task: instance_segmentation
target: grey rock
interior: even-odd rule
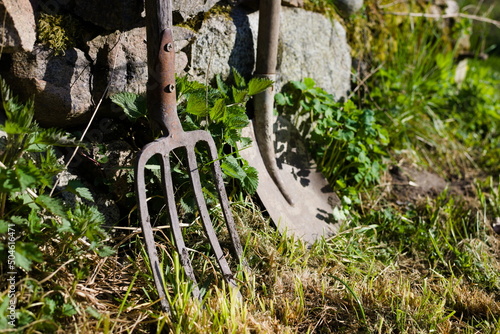
[[[94,77],[93,78],[94,87],[93,92],[94,96],[102,95],[108,85],[108,95],[125,91],[137,93],[141,93],[145,91],[147,79],[147,47],[145,41],[146,35],[145,28],[136,28],[131,30],[122,32],[116,31],[107,35],[101,35],[90,41],[87,44],[89,48],[88,53],[95,65]]]
[[[362,8],[363,4],[363,0],[334,0],[334,3],[340,11],[344,16],[349,16],[356,13],[357,12]]]
[[[229,75],[232,67],[245,77],[249,77],[253,71],[255,60],[255,56],[254,33],[251,28],[250,23],[250,18],[244,10],[236,9],[231,13],[231,17],[223,15],[213,15],[208,18],[197,33],[196,38],[192,46],[190,75],[202,82],[209,80],[219,73],[224,78]]]
[[[278,58],[279,78],[278,85],[294,80],[301,80],[306,77],[313,78],[317,85],[333,95],[338,99],[346,96],[350,89],[351,67],[352,60],[350,54],[350,48],[347,42],[346,32],[343,26],[337,21],[333,21],[320,14],[293,8],[284,8],[281,17],[281,40]],[[297,29],[297,27],[308,27],[305,29]]]
[[[94,97],[101,96],[108,84],[108,96],[112,95],[116,93],[126,91],[140,94],[146,92],[147,74],[147,56],[146,31],[144,27],[140,27],[127,31],[122,32],[118,31],[105,35],[97,37],[88,43],[89,51],[87,52],[96,65],[96,69],[94,75]],[[176,57],[176,73],[182,74],[188,63],[187,55],[180,50],[187,46],[194,35],[189,29],[178,27],[174,27],[174,38],[177,52]]]
[[[13,86],[17,93],[26,98],[34,97],[35,107],[35,118],[44,126],[68,126],[80,124],[89,118],[88,111],[93,105],[91,93],[91,65],[81,50],[69,48],[63,56],[54,56],[52,52],[37,44],[32,52],[18,52],[13,54],[12,60]]]
[[[32,51],[36,38],[36,32],[35,17],[32,5],[29,0],[0,0],[0,16],[4,22],[0,27],[0,44],[1,52],[10,53],[22,50],[27,51]]]
[[[282,0],[282,6],[296,7],[303,8],[304,6],[304,0]]]
[[[193,17],[202,12],[206,12],[210,10],[219,0],[177,0],[173,2],[173,8],[174,22],[182,22],[188,19]]]
[[[276,85],[278,89],[285,83],[291,80],[300,80],[306,77],[313,78],[320,87],[333,94],[338,98],[345,97],[350,88],[351,57],[345,30],[339,22],[330,20],[322,15],[297,8],[283,8],[281,14],[281,23],[277,73],[278,77]],[[244,77],[250,77],[254,69],[258,29],[258,12],[248,14],[240,9],[234,9],[231,15],[232,20],[222,15],[212,16],[205,21],[198,33],[192,47],[190,74],[197,80],[204,81],[211,78],[217,73],[225,77],[229,75],[231,67],[235,67]],[[307,29],[297,29],[297,27],[307,27]]]
[[[140,24],[143,19],[144,2],[141,0],[76,0],[73,9],[74,14],[85,20],[108,30],[114,30],[118,29],[123,30],[128,30]]]

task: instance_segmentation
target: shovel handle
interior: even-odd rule
[[[278,188],[284,197],[290,205],[294,206],[294,201],[291,195],[287,189],[280,175],[280,171],[277,165],[273,143],[273,119],[274,97],[274,85],[254,96],[255,118],[255,134],[257,143],[267,171]],[[279,35],[281,0],[260,0],[259,13],[259,22],[257,46],[256,69],[255,76],[270,79],[276,81],[276,74]]]
[[[261,0],[259,7],[259,30],[257,43],[256,70],[256,74],[259,75],[275,74],[277,65],[278,42],[279,36],[281,0]]]
[[[172,7],[171,0],[145,0],[146,15],[146,19],[148,70],[147,103],[150,116],[162,126],[163,130],[168,131],[168,136],[172,136],[183,131],[177,112],[176,94],[175,87],[175,50],[172,29],[173,24],[172,19]]]

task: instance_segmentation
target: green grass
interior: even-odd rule
[[[429,192],[419,197],[396,197],[393,191],[396,186],[390,172],[383,170],[368,182],[345,194],[342,210],[349,215],[337,235],[318,241],[310,247],[303,242],[276,232],[256,198],[242,191],[235,179],[229,183],[233,211],[249,266],[245,271],[228,256],[243,298],[239,300],[235,291],[227,287],[197,223],[183,230],[202,293],[200,301],[191,297],[192,284],[186,279],[166,229],[157,233],[158,247],[172,313],[163,313],[156,295],[151,270],[140,231],[117,227],[104,242],[116,251],[112,254],[100,254],[85,242],[93,235],[72,240],[59,224],[60,214],[72,219],[74,229],[85,223],[85,211],[78,216],[74,208],[61,212],[37,210],[25,218],[35,230],[22,235],[44,238],[42,244],[31,241],[43,255],[43,260],[33,262],[16,283],[18,329],[8,329],[5,321],[0,319],[0,332],[41,333],[382,333],[500,333],[500,238],[489,225],[500,218],[499,132],[499,85],[498,58],[491,57],[488,61],[469,60],[469,75],[462,84],[454,81],[455,58],[445,46],[434,22],[420,19],[414,26],[397,17],[397,25],[387,24],[379,38],[391,33],[390,45],[400,45],[382,59],[375,55],[381,44],[375,35],[365,53],[372,52],[373,69],[380,67],[348,105],[354,112],[349,119],[345,106],[332,101],[318,90],[304,107],[314,107],[319,116],[325,106],[354,125],[360,117],[353,117],[365,109],[372,110],[378,128],[386,129],[390,140],[388,146],[376,145],[384,154],[385,163],[401,167],[435,172],[448,182],[458,182],[464,189],[451,186],[437,193]],[[21,215],[23,198],[16,194],[26,188],[20,186],[4,197],[6,220],[13,205]],[[0,296],[0,312],[7,315],[8,289],[2,285]],[[51,186],[42,177],[28,185],[37,191]],[[224,248],[228,248],[229,238],[217,224]],[[50,214],[50,226],[43,225],[37,214]],[[367,0],[367,12],[376,13],[376,3]],[[131,204],[130,225],[134,226],[135,209]],[[355,142],[367,148],[372,141],[366,143],[355,136]],[[7,272],[2,261],[2,283]],[[2,175],[13,176],[2,166]],[[314,97],[321,98],[323,105],[314,102]],[[363,14],[353,20],[368,20]],[[2,246],[7,238],[2,234]]]

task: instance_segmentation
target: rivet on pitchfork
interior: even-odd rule
[[[173,48],[173,44],[171,43],[167,43],[166,45],[165,43],[164,49],[166,52],[170,52]]]
[[[170,93],[171,93],[175,90],[175,86],[174,84],[170,84],[165,87],[165,92]]]

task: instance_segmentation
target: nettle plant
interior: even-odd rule
[[[17,267],[28,273],[33,269],[34,263],[41,263],[50,258],[69,258],[94,251],[101,255],[110,254],[110,249],[103,244],[107,234],[99,227],[103,222],[103,217],[93,205],[84,205],[81,199],[92,201],[91,192],[78,181],[71,181],[66,188],[58,190],[72,192],[76,197],[75,205],[70,205],[51,193],[55,178],[64,168],[58,160],[53,146],[75,146],[76,142],[61,130],[40,128],[33,119],[34,109],[32,102],[22,103],[14,97],[4,81],[0,78],[0,87],[1,101],[7,118],[0,128],[6,134],[0,145],[0,236],[4,235],[10,228],[15,230],[15,261]],[[2,237],[0,241],[0,250],[6,249],[7,239]],[[5,252],[0,252],[3,264]]]
[[[70,181],[67,186],[54,189],[55,177],[64,170],[55,153],[54,146],[74,146],[78,144],[64,132],[54,129],[43,129],[33,120],[34,107],[32,102],[22,103],[14,97],[4,81],[0,77],[0,89],[1,101],[6,120],[0,127],[4,134],[0,141],[0,269],[2,273],[15,272],[17,281],[16,304],[16,326],[20,328],[31,323],[37,323],[33,328],[42,332],[53,332],[58,328],[57,322],[80,312],[78,304],[73,297],[74,291],[64,291],[59,284],[63,281],[75,282],[88,276],[97,258],[107,256],[114,252],[107,244],[107,235],[101,227],[105,219],[93,204],[91,192],[78,181]],[[0,328],[7,328],[6,316],[8,299],[4,298],[0,305]],[[74,202],[68,203],[61,198],[61,192],[74,193]]]
[[[248,82],[234,69],[232,75],[234,83],[230,85],[217,76],[214,85],[210,86],[182,77],[176,78],[176,86],[179,118],[185,131],[189,131],[201,129],[208,131],[212,136],[216,144],[225,181],[233,185],[232,192],[228,194],[231,199],[237,197],[243,192],[254,194],[258,183],[258,171],[238,154],[239,149],[246,147],[252,142],[249,138],[242,137],[241,130],[248,125],[249,121],[246,111],[246,104],[252,96],[261,92],[272,85],[272,81],[255,77]],[[178,185],[176,193],[180,196],[178,201],[184,213],[192,213],[196,207],[188,175],[183,156],[184,152],[180,150],[175,152],[171,159],[174,183]],[[130,120],[134,122],[142,118],[148,118],[145,97],[134,93],[122,92],[111,97],[112,101],[121,107]],[[202,146],[196,147],[204,192],[208,205],[218,202],[217,195],[210,171],[211,162]],[[159,163],[153,158],[147,166],[150,171],[149,184],[161,185],[161,179]],[[163,201],[158,201],[159,205],[163,205]]]
[[[314,80],[307,78],[302,81],[293,81],[280,93],[275,96],[279,112],[290,115],[293,119],[295,125],[308,142],[310,151],[314,154],[317,163],[331,184],[336,186],[337,190],[355,190],[361,187],[371,185],[378,182],[383,164],[383,160],[387,155],[385,148],[388,144],[388,135],[386,130],[376,121],[374,112],[368,109],[358,109],[351,99],[344,103],[337,102],[334,97],[315,85]]]

